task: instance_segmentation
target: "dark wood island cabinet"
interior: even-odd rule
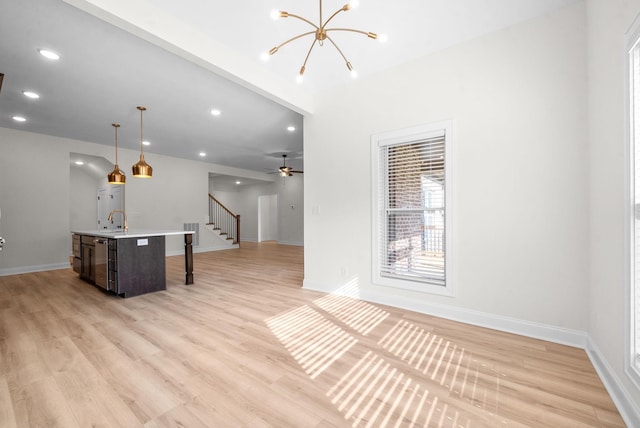
[[[136,231],[128,232],[88,231],[74,231],[72,240],[73,258],[73,268],[83,280],[94,284],[108,291],[123,297],[130,297],[166,289],[165,239],[167,235],[185,235],[185,284],[193,284],[192,231]]]

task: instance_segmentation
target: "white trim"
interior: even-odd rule
[[[203,247],[197,246],[199,247],[192,246],[192,250],[194,254],[199,253],[211,252],[231,249],[238,248],[238,244],[234,244],[233,246],[217,247]],[[166,257],[184,255],[184,248],[179,250],[174,250],[166,251],[165,254]]]
[[[588,337],[586,349],[585,350],[594,367],[626,425],[630,427],[635,427],[640,426],[640,410],[629,395],[612,368],[609,365],[601,353],[592,339]]]
[[[305,289],[329,293],[342,294],[365,301],[392,306],[425,314],[501,331],[584,349],[626,425],[635,427],[640,425],[640,410],[622,383],[597,347],[594,341],[584,331],[574,330],[471,310],[443,305],[429,304],[395,296],[395,298],[388,295],[360,289],[355,295],[352,287],[347,287],[348,282],[337,286],[335,285],[304,280],[303,287]]]
[[[386,305],[473,325],[543,340],[584,349],[587,342],[587,334],[582,331],[562,328],[555,326],[539,323],[472,310],[446,305],[442,305],[424,302],[413,299],[381,293],[371,290],[364,290],[360,288],[358,295],[360,299],[368,302]],[[346,284],[334,285],[305,280],[303,282],[303,288],[322,292],[339,294]],[[355,297],[351,292],[348,296]]]
[[[634,214],[634,205],[635,201],[633,180],[635,181],[634,161],[635,155],[634,149],[635,139],[631,131],[635,124],[632,119],[633,111],[633,84],[632,63],[629,56],[640,40],[640,16],[639,14],[625,34],[625,54],[624,62],[625,66],[624,85],[624,145],[623,149],[624,157],[624,181],[623,185],[624,193],[623,225],[624,253],[624,277],[626,304],[624,308],[624,371],[626,375],[634,384],[640,390],[640,374],[634,362],[636,349],[635,315],[637,311],[635,307],[635,257],[633,248],[635,243],[632,237],[635,233]]]
[[[0,276],[6,276],[37,272],[54,270],[67,269],[72,269],[69,262],[53,264],[30,266],[26,266],[11,268],[0,269]]]
[[[285,241],[277,240],[278,244],[283,245],[300,246],[304,246],[304,244],[303,242],[293,241]]]
[[[455,257],[454,241],[455,232],[454,223],[455,213],[454,192],[455,184],[453,178],[455,137],[455,124],[453,120],[444,120],[437,122],[375,134],[371,136],[371,203],[372,273],[372,282],[377,285],[405,289],[417,292],[449,296],[455,296],[456,292]],[[380,264],[379,260],[380,248],[379,235],[381,237],[379,215],[379,165],[380,147],[404,143],[441,136],[445,136],[445,240],[445,286],[403,279],[385,277],[380,274]]]

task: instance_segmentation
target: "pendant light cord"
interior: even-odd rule
[[[146,109],[146,107],[140,106],[136,107],[140,112],[140,139],[141,157],[145,156],[143,154],[143,113]]]
[[[113,124],[115,133],[115,147],[116,151],[115,155],[116,161],[116,165],[118,165],[118,132],[117,132],[119,125],[117,124]]]

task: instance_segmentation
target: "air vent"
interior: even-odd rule
[[[184,231],[194,231],[192,243],[193,246],[198,246],[199,244],[199,223],[184,223]]]

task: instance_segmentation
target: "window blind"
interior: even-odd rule
[[[381,227],[379,263],[381,275],[445,285],[445,135],[443,130],[432,137],[420,140],[392,145],[381,146],[380,167],[380,195],[379,207],[385,207],[381,211]]]

